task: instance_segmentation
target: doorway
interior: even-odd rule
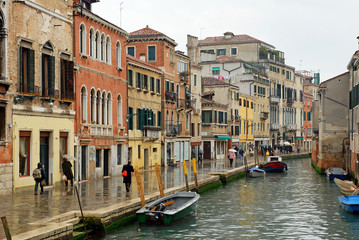
[[[109,176],[109,149],[104,149],[104,158],[103,173],[104,178],[105,176]]]
[[[45,178],[47,185],[52,185],[52,181],[50,184],[49,179],[49,141],[49,137],[50,133],[46,132],[41,132],[40,135],[40,162],[44,167],[45,174]]]
[[[144,170],[148,170],[149,168],[149,153],[148,149],[144,149]]]
[[[81,149],[81,180],[86,180],[87,178],[87,173],[86,175],[87,171],[87,146],[82,146]]]
[[[204,147],[204,154],[203,158],[206,159],[211,159],[211,142],[209,141],[204,141],[203,145]]]

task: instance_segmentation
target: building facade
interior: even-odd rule
[[[44,165],[47,185],[52,185],[57,182],[61,181],[61,168],[62,158],[64,154],[74,155],[74,118],[75,114],[74,107],[74,89],[73,38],[72,19],[69,14],[72,10],[72,1],[10,1],[8,10],[13,13],[9,18],[9,25],[11,29],[8,36],[9,47],[8,56],[13,61],[9,61],[9,78],[13,82],[8,90],[13,96],[12,114],[13,152],[13,184],[15,189],[24,186],[32,186],[34,182],[32,172],[39,162]]]
[[[129,132],[129,147],[128,151],[129,158],[132,162],[133,166],[137,166],[146,170],[152,167],[156,164],[161,164],[161,126],[162,122],[161,87],[163,79],[163,74],[160,69],[154,67],[149,64],[131,56],[127,56],[128,75],[128,113],[127,121]]]
[[[92,179],[121,174],[122,165],[127,163],[127,139],[128,130],[126,126],[127,106],[127,71],[125,47],[128,33],[119,27],[94,14],[91,10],[93,4],[99,0],[90,0],[81,2],[76,0],[74,7],[74,46],[76,91],[75,146],[75,156],[78,161],[74,165],[76,169],[75,178],[79,180]]]
[[[201,120],[202,105],[201,101],[202,91],[202,80],[201,82],[202,77],[201,73],[202,67],[196,64],[191,63],[190,67],[191,77],[191,86],[190,90],[191,98],[191,102],[193,110],[191,111],[191,115],[190,119],[191,123],[190,129],[191,135],[191,158],[195,158],[198,160],[199,149],[201,148],[203,150],[201,134]]]

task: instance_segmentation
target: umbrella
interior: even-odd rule
[[[74,160],[72,161],[76,160],[76,158],[68,154],[64,154],[66,155],[62,155],[62,157],[67,159],[70,160]]]
[[[290,143],[286,141],[282,144],[286,145],[290,145]]]
[[[229,152],[238,152],[234,149],[229,149]]]

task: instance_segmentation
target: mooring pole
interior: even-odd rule
[[[186,190],[188,193],[189,189],[188,180],[187,171],[186,162],[184,159],[183,164],[184,172],[185,176]]]
[[[160,169],[160,167],[158,163],[156,163],[155,166],[157,178],[159,187],[160,195],[162,197],[166,196],[164,195],[164,191],[162,181]]]
[[[86,239],[88,239],[88,235],[85,222],[85,218],[84,217],[82,208],[78,192],[77,186],[75,186],[75,190],[76,192],[79,205],[82,218],[85,231],[86,237]]]
[[[196,191],[198,194],[199,190],[197,176],[196,163],[196,159],[194,158],[192,159],[193,169],[195,184]]]
[[[145,206],[146,202],[145,203],[144,190],[142,184],[142,182],[141,175],[140,175],[138,167],[136,166],[135,170],[135,174],[137,182],[140,195],[140,196],[142,207]]]
[[[10,231],[6,217],[6,216],[2,217],[1,218],[4,229],[6,237],[7,240],[11,240],[12,239],[11,236]]]

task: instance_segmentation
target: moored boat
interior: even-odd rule
[[[345,195],[352,195],[354,191],[355,191],[357,187],[356,186],[352,181],[344,180],[344,181],[338,178],[334,178],[334,181],[338,187],[339,187],[342,194]]]
[[[177,193],[164,197],[147,204],[142,208],[137,211],[136,214],[140,223],[153,222],[160,222],[166,224],[170,224],[175,221],[187,215],[195,210],[197,202],[200,197],[200,195],[194,192],[177,192]]]
[[[325,171],[325,172],[329,180],[334,180],[336,178],[343,180],[345,180],[347,176],[347,171],[343,170],[345,169],[335,167],[331,167],[329,168]]]
[[[339,196],[339,201],[342,208],[346,211],[352,213],[359,213],[359,195],[354,195],[350,196],[346,195],[342,195],[344,196]]]
[[[263,165],[264,170],[267,172],[282,172],[286,170],[287,170],[287,164],[284,162],[282,162],[282,158],[279,156],[269,156],[268,155],[267,160]]]
[[[265,171],[264,170],[257,167],[253,167],[248,170],[248,175],[253,178],[262,177],[265,175]]]

